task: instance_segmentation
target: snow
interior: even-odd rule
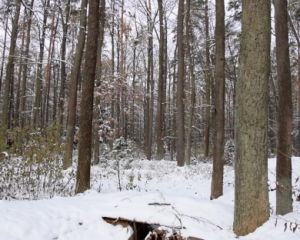
[[[225,166],[224,177],[224,195],[218,199],[209,200],[210,193],[212,164],[200,162],[188,167],[178,168],[175,162],[165,161],[129,160],[120,160],[120,183],[123,191],[118,190],[118,181],[115,169],[116,165],[115,160],[108,160],[97,166],[92,167],[92,187],[101,191],[91,190],[73,197],[56,197],[48,199],[34,201],[0,200],[0,240],[45,240],[49,239],[91,240],[95,239],[114,240],[129,239],[133,232],[131,227],[114,226],[105,222],[101,217],[123,218],[167,226],[170,232],[173,228],[179,230],[182,235],[186,237],[190,236],[197,237],[207,240],[237,239],[232,230],[234,203],[234,172],[232,166]],[[300,222],[299,202],[294,201],[294,212],[283,216],[275,216],[275,191],[270,191],[275,185],[275,175],[276,159],[269,159],[269,181],[271,214],[270,219],[253,233],[238,239],[257,240],[274,240],[287,239],[292,240],[300,238],[299,228],[292,229]],[[299,195],[296,179],[300,174],[300,158],[293,158],[293,182],[295,194]],[[170,205],[151,205],[151,203],[166,203]],[[287,228],[285,231],[285,223],[287,223]]]

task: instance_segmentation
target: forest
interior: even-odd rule
[[[294,0],[40,0],[0,0],[0,239],[42,239],[169,240],[248,239],[300,239],[300,185],[300,110],[300,1]]]

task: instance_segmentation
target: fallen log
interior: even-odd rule
[[[134,233],[129,239],[130,240],[203,240],[205,239],[193,237],[183,238],[180,233],[176,231],[177,230],[185,229],[185,227],[175,226],[163,226],[159,224],[153,223],[142,222],[134,220],[132,220],[124,218],[120,218],[102,217],[104,221],[115,226],[120,225],[124,227],[128,227],[129,226],[133,229]],[[169,235],[167,230],[166,230],[162,228],[167,228],[175,230],[171,236]]]

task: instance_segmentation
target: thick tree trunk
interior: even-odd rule
[[[80,31],[78,37],[78,43],[76,49],[75,57],[73,65],[71,72],[69,83],[69,92],[68,115],[67,129],[66,144],[66,149],[64,154],[63,165],[63,169],[66,169],[71,166],[72,162],[73,146],[75,130],[76,116],[77,94],[77,89],[80,72],[80,68],[84,47],[85,43],[86,29],[86,18],[87,10],[86,12],[87,4],[87,0],[82,0],[81,4],[80,23]]]
[[[20,0],[16,0],[15,2],[16,4],[16,8],[13,23],[11,35],[10,48],[7,66],[6,69],[5,87],[4,90],[2,114],[2,123],[1,121],[2,130],[6,129],[9,125],[8,121],[9,117],[9,106],[11,87],[13,81],[14,67],[14,59],[18,29],[18,24],[20,12],[21,5]]]
[[[178,53],[178,68],[177,91],[177,145],[177,165],[180,166],[184,166],[184,149],[185,145],[184,126],[184,106],[183,102],[184,98],[184,60],[183,37],[183,30],[184,8],[184,0],[179,0],[178,13],[177,37]]]
[[[297,85],[297,116],[299,120],[300,118],[300,46],[298,46],[298,64]],[[300,153],[300,121],[298,120],[297,128],[298,132],[297,139],[297,144],[296,148],[297,154],[298,156]],[[299,25],[298,28],[299,30]]]
[[[157,145],[156,160],[160,160],[164,158],[164,152],[163,139],[162,141],[163,136],[164,114],[163,107],[164,109],[164,55],[164,31],[163,14],[163,10],[162,1],[158,0],[159,19],[160,27],[159,48],[159,66],[158,87],[158,102],[157,123]]]
[[[225,120],[224,116],[225,112],[224,110],[225,92],[225,17],[224,0],[216,0],[216,28],[215,32],[216,46],[216,55],[215,78],[215,86],[214,121],[215,125],[214,130],[214,137],[213,160],[213,169],[212,178],[211,195],[211,199],[217,198],[223,194],[223,175],[224,153],[224,126]]]
[[[239,73],[240,75],[237,84],[235,118],[235,138],[236,142],[235,157],[235,196],[234,219],[233,230],[238,235],[245,235],[253,231],[269,219],[269,202],[267,181],[268,181],[267,161],[268,155],[268,141],[267,137],[268,127],[268,83],[270,68],[270,1],[259,0],[253,1],[243,1],[242,27],[241,40],[241,47]]]
[[[292,119],[293,115],[292,110],[292,94],[291,79],[289,55],[288,24],[287,0],[274,0],[275,12],[276,49],[277,68],[278,80],[278,121],[277,156],[276,179],[277,188],[276,189],[276,214],[283,215],[293,211],[292,202],[292,184],[291,180],[292,174],[292,166],[291,162],[292,150]]]
[[[80,129],[79,138],[78,161],[77,171],[76,186],[76,193],[81,193],[90,188],[90,174],[91,160],[92,130],[93,110],[94,86],[96,71],[97,53],[99,22],[99,0],[89,0],[88,32],[87,39],[86,56],[86,60],[84,72],[85,72],[83,84],[82,97],[80,109]]]

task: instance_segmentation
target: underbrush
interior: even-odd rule
[[[75,195],[76,176],[77,164],[77,150],[74,151],[73,165],[67,170],[62,170],[62,164],[63,144],[59,132],[59,128],[49,127],[42,133],[37,131],[22,131],[11,133],[14,136],[18,136],[17,141],[7,153],[6,157],[0,159],[0,199],[34,200],[51,198],[57,196],[67,197]],[[91,189],[104,193],[129,190],[142,191],[149,191],[156,190],[158,183],[169,186],[169,189],[176,188],[176,184],[186,184],[186,188],[192,188],[196,181],[200,182],[211,177],[212,168],[211,164],[207,164],[198,160],[194,159],[191,165],[183,168],[178,168],[176,161],[150,161],[146,159],[140,147],[135,142],[121,138],[114,141],[112,148],[104,143],[101,143],[100,163],[96,165],[92,165],[90,181]],[[200,191],[195,188],[195,192]]]
[[[62,148],[60,142],[59,128],[51,126],[42,132],[31,130],[33,129],[15,129],[13,132],[9,133],[10,138],[14,138],[14,144],[10,149],[3,153],[4,155],[0,161],[0,199],[23,199],[34,200],[44,198],[51,198],[55,196],[69,196],[74,194],[75,171],[69,171],[68,174],[63,173],[62,168],[62,161],[61,157]]]

